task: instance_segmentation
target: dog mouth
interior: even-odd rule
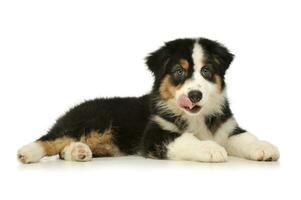
[[[197,105],[193,105],[192,107],[183,106],[182,108],[191,113],[197,113],[201,110],[201,106]]]
[[[178,99],[177,101],[177,105],[181,108],[188,112],[193,114],[198,113],[201,109],[202,107],[199,105],[192,103],[189,98],[185,95],[181,95]]]

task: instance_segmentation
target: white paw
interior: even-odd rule
[[[278,160],[280,155],[278,149],[273,145],[267,142],[263,141],[257,141],[251,144],[250,145],[250,153],[249,157],[251,160],[264,161],[274,161]]]
[[[201,159],[198,161],[207,162],[226,162],[228,157],[225,148],[224,148],[216,143],[211,141],[203,141],[202,144],[200,151],[199,159]]]
[[[18,150],[17,155],[18,160],[23,163],[25,164],[38,162],[41,158],[45,155],[43,147],[38,143],[34,142],[24,146]]]
[[[63,159],[71,161],[82,161],[82,162],[86,161],[90,161],[92,158],[92,154],[91,150],[88,145],[85,144],[80,142],[74,142],[64,148],[60,155]]]
[[[173,160],[185,160],[205,162],[223,162],[227,161],[227,153],[225,149],[223,147],[216,143],[212,141],[201,141],[192,134],[190,133],[184,133],[174,141],[167,145],[167,158]]]

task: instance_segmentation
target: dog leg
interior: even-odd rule
[[[24,146],[18,150],[17,155],[19,161],[25,164],[29,163],[33,163],[37,162],[43,157],[46,155],[45,149],[44,148],[40,143],[36,142],[33,142],[29,144]]]
[[[211,141],[202,141],[195,137],[193,134],[189,133],[184,133],[184,134],[177,138],[167,146],[167,158],[173,160],[187,160],[205,162],[223,162],[227,161],[227,153],[225,149],[221,146],[215,142]]]
[[[273,145],[267,142],[258,140],[255,136],[247,132],[246,132],[235,135],[231,136],[230,136],[227,143],[226,148],[229,154],[230,155],[258,161],[275,161],[279,159],[279,152],[277,148]]]

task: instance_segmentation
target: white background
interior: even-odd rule
[[[300,199],[301,158],[300,143],[301,138],[300,125],[300,78],[301,58],[300,22],[301,16],[298,1],[201,1],[114,1],[65,1],[61,0],[43,1],[10,1],[0,1],[0,97],[1,154],[0,199],[158,199],[254,199],[273,198]],[[138,157],[112,158],[101,158],[88,163],[74,163],[59,161],[55,158],[31,165],[21,165],[16,160],[16,152],[19,147],[36,139],[45,133],[59,115],[72,106],[86,99],[115,96],[138,96],[150,91],[152,78],[144,63],[144,57],[167,41],[177,38],[201,36],[221,41],[237,56],[227,74],[228,92],[233,110],[242,127],[246,128],[261,138],[270,141],[279,147],[282,159],[277,163],[261,163],[236,159],[230,159],[228,163],[218,164],[147,160]]]

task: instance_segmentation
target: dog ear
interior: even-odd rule
[[[228,69],[234,58],[234,54],[230,53],[228,49],[222,45],[220,44],[218,44],[214,50],[213,57],[214,60],[219,67],[221,75],[224,75],[227,69]]]
[[[154,75],[156,79],[160,78],[164,74],[166,70],[166,66],[168,63],[170,59],[170,55],[166,46],[164,46],[154,52],[150,53],[151,54],[147,57],[146,58],[146,63],[149,69]]]

